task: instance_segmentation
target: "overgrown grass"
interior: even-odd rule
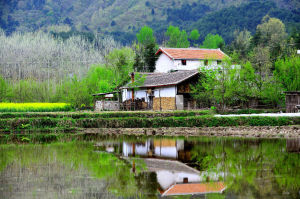
[[[63,103],[0,103],[0,112],[50,112],[65,111],[69,111],[71,110],[71,106],[69,104]]]

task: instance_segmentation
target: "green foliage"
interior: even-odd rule
[[[155,54],[157,50],[156,40],[153,34],[153,30],[149,27],[148,26],[144,26],[136,36],[139,43],[135,45],[136,53],[136,57],[134,65],[135,70],[139,72],[144,72],[142,71],[150,72],[154,72],[155,68],[155,63],[157,59],[157,57]]]
[[[193,29],[195,30],[192,30],[190,34],[189,39],[194,40],[198,40],[200,36],[200,35],[197,29]]]
[[[298,56],[293,56],[295,57],[290,57],[285,59],[281,59],[276,62],[275,65],[275,69],[274,73],[275,77],[279,80],[285,91],[300,91],[300,57]]]
[[[215,49],[220,48],[222,49],[225,45],[225,43],[223,39],[220,35],[216,34],[217,35],[209,34],[207,36],[206,34],[205,41],[204,39],[202,46],[201,44],[201,48]]]
[[[190,46],[190,44],[188,40],[188,36],[185,30],[180,31],[179,27],[177,27],[170,25],[172,26],[169,26],[165,34],[169,39],[167,45],[168,47],[179,48],[186,48]]]
[[[238,58],[243,60],[247,59],[247,54],[249,51],[251,41],[252,37],[250,32],[248,30],[244,29],[244,30],[240,32],[236,31],[234,33],[235,37],[231,45],[232,45],[233,50],[238,53]]]
[[[146,26],[145,26],[143,27],[142,27],[140,31],[136,34],[137,39],[139,43],[146,46],[147,45],[151,43],[155,43],[155,37],[153,35],[153,31],[150,27]]]
[[[4,79],[0,76],[0,102],[1,102],[5,101],[7,96],[6,97],[7,93],[7,84]]]
[[[278,56],[283,49],[284,47],[285,40],[287,39],[287,35],[284,23],[279,19],[275,18],[272,18],[267,15],[263,17],[262,22],[262,23],[257,26],[257,30],[260,34],[259,35],[258,44],[264,47],[269,47],[270,49],[271,57],[274,58]]]

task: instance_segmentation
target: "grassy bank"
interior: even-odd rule
[[[41,112],[42,113],[32,112],[22,112],[0,113],[0,119],[19,118],[41,118],[45,117],[52,118],[70,118],[74,119],[87,118],[119,118],[134,117],[143,118],[166,117],[184,117],[193,116],[208,115],[212,115],[213,113],[212,111],[208,110],[196,110],[194,111],[167,111],[163,112],[143,111],[128,111],[106,112],[99,112],[101,113],[93,112],[60,112],[50,113],[52,112],[47,113]]]
[[[177,117],[173,116],[167,117],[123,117],[107,118],[103,117],[85,118],[73,118],[69,117],[59,118],[46,117],[20,118],[10,118],[0,119],[0,129],[5,132],[33,130],[49,130],[53,129],[66,130],[70,130],[80,128],[144,128],[175,127],[198,127],[241,126],[277,126],[300,125],[300,117],[215,117],[211,115],[204,115],[202,116],[197,116]]]

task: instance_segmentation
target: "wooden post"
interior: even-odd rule
[[[160,105],[160,112],[162,110],[161,103],[161,101],[160,90],[159,88],[159,93]]]
[[[132,86],[132,100],[130,108],[132,111],[132,104],[133,106],[134,111],[135,109],[134,96],[134,89]],[[135,80],[134,79],[134,72],[132,72],[131,75],[131,80],[132,84],[133,84]]]

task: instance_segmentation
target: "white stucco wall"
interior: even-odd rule
[[[161,87],[155,88],[154,92],[154,96],[157,97],[175,97],[176,95],[176,88],[175,86],[172,86],[168,87]]]
[[[140,90],[136,90],[135,93],[135,99],[139,98],[140,99],[145,98],[145,101],[147,101],[147,97],[146,93],[147,91],[146,89],[142,89]],[[132,98],[132,93],[131,89],[123,89],[122,96],[123,103],[126,100],[128,100]]]
[[[169,71],[173,69],[174,70],[175,70],[174,65],[174,64],[173,60],[163,53],[159,56],[159,57],[157,61],[156,62],[155,69],[156,67],[155,72],[159,72],[164,73]]]
[[[154,88],[154,96],[157,97],[175,97],[176,95],[176,87],[174,86],[170,86],[168,87],[162,87]],[[148,102],[147,91],[147,89],[140,89],[135,91],[135,99],[139,98],[140,99],[145,98],[145,101]],[[129,89],[123,89],[122,95],[122,99],[123,101],[131,99],[132,91]]]
[[[204,64],[204,60],[186,60],[186,65],[182,65],[182,64],[181,60],[175,60],[175,65],[174,63],[176,70],[194,70],[205,66]],[[206,67],[211,69],[212,68],[216,68],[217,64],[217,61],[209,61],[207,66]]]
[[[186,65],[182,65],[182,64],[181,60],[173,60],[163,53],[162,53],[156,62],[156,67],[155,72],[159,72],[164,73],[168,72],[171,70],[194,70],[204,66],[204,60],[186,60]],[[217,61],[209,61],[208,64],[207,68],[216,68],[217,66]]]

